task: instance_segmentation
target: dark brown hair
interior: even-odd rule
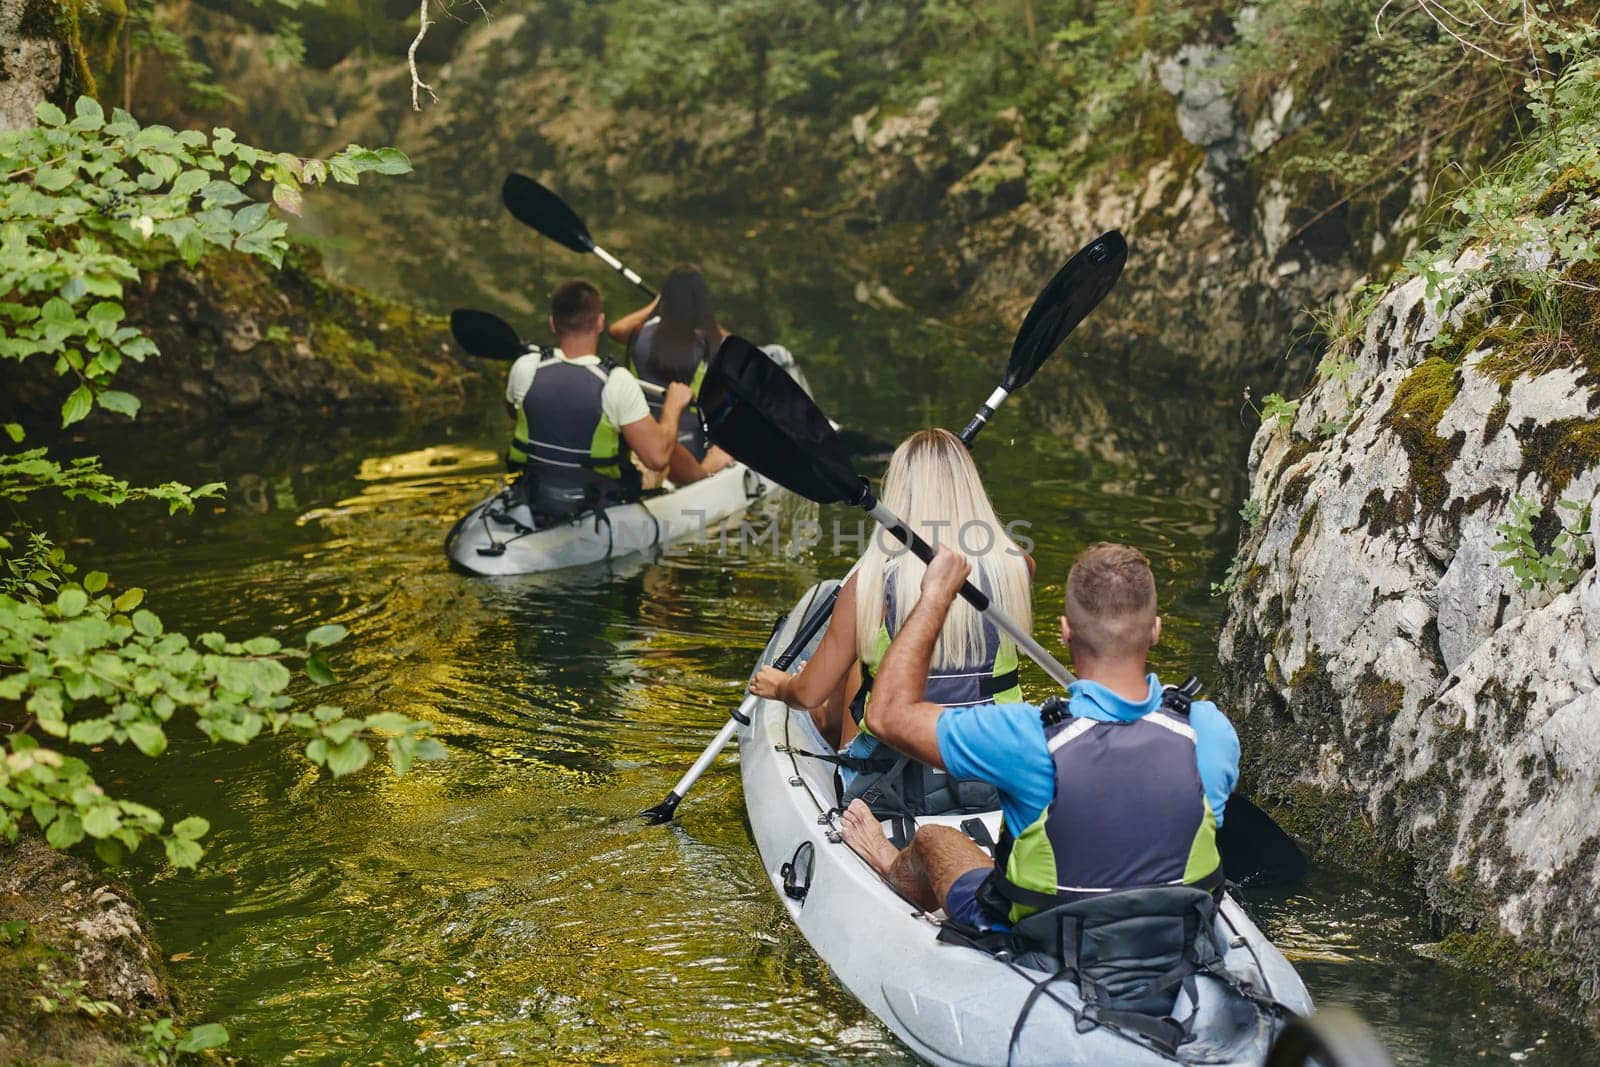
[[[1073,640],[1093,655],[1113,658],[1147,653],[1157,605],[1155,582],[1150,563],[1142,552],[1129,546],[1100,541],[1085,548],[1074,561],[1067,582],[1066,613]]]
[[[559,336],[585,332],[595,328],[602,312],[601,294],[595,284],[583,279],[575,278],[563,282],[553,290],[550,300],[550,315],[555,332]]]

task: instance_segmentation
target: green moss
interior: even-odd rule
[[[1572,166],[1559,175],[1534,205],[1534,211],[1543,216],[1549,216],[1563,209],[1576,199],[1591,199],[1600,193],[1600,179],[1586,167]]]
[[[1482,443],[1486,445],[1497,435],[1504,426],[1510,411],[1510,401],[1503,396],[1491,408],[1487,415],[1482,439]]]
[[[54,40],[60,44],[64,52],[63,76],[54,102],[65,105],[80,95],[95,95],[97,91],[96,70],[109,70],[119,35],[127,14],[125,0],[96,0],[92,4],[81,0],[29,0],[19,21],[18,36]]]
[[[1528,423],[1516,431],[1523,448],[1523,463],[1519,477],[1535,471],[1544,479],[1552,495],[1560,495],[1574,478],[1600,464],[1600,420],[1589,418],[1571,418],[1539,425]]]
[[[1438,424],[1459,393],[1462,379],[1458,367],[1444,359],[1431,356],[1415,367],[1399,385],[1383,423],[1397,436],[1410,457],[1411,490],[1426,512],[1437,511],[1449,494],[1445,473],[1460,451],[1466,435],[1459,432],[1444,440],[1437,433]]]
[[[1291,554],[1298,551],[1313,525],[1318,508],[1316,502],[1314,502],[1304,510],[1299,521],[1295,538],[1291,546]]]
[[[1568,284],[1558,286],[1557,291],[1563,330],[1574,343],[1577,356],[1587,369],[1590,384],[1600,385],[1600,263],[1585,263],[1573,268],[1568,274]]]
[[[1382,839],[1366,813],[1361,796],[1352,792],[1325,790],[1305,782],[1297,782],[1263,802],[1262,806],[1314,860],[1397,883],[1408,881],[1414,872],[1411,860],[1403,853],[1391,847]]]

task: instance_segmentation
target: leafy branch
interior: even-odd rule
[[[235,642],[214,631],[193,638],[166,630],[159,616],[142,607],[144,591],[133,587],[112,596],[105,573],[91,572],[80,582],[64,582],[50,602],[0,595],[0,708],[13,704],[21,714],[4,716],[23,723],[0,749],[0,838],[14,841],[25,818],[31,818],[52,846],[64,849],[90,838],[100,858],[114,864],[149,838],[159,838],[173,867],[192,868],[204,853],[198,842],[210,829],[206,820],[193,815],[167,827],[163,815],[146,805],[108,795],[95,781],[89,765],[59,746],[129,745],[148,757],[159,757],[167,750],[171,728],[188,720],[213,743],[245,744],[267,731],[302,737],[307,757],[337,777],[362,769],[380,744],[397,774],[405,774],[416,761],[443,758],[443,747],[428,735],[429,725],[390,711],[353,717],[340,707],[326,704],[299,711],[289,693],[296,664],[307,680],[321,687],[336,680],[321,652],[346,637],[344,626],[326,624],[306,633],[302,646],[288,646],[268,635]]]

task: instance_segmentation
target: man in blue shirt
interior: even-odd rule
[[[840,820],[844,839],[903,894],[928,911],[942,906],[952,919],[982,928],[1003,926],[1053,904],[1120,890],[1156,885],[1220,886],[1222,873],[1214,837],[1238,776],[1239,742],[1228,719],[1209,702],[1164,704],[1161,682],[1147,668],[1148,650],[1161,636],[1153,574],[1145,555],[1128,546],[1098,543],[1081,552],[1069,573],[1061,634],[1079,674],[1064,714],[1042,715],[1040,708],[1023,703],[947,709],[922,700],[931,651],[970,566],[962,555],[942,548],[923,576],[920,600],[890,645],[878,672],[867,715],[872,732],[886,743],[957,777],[989,782],[1000,792],[1005,832],[994,859],[963,833],[947,826],[922,826],[904,852],[895,848],[865,804],[855,801]]]

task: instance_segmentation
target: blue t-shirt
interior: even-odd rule
[[[1005,822],[1017,835],[1035,822],[1055,797],[1055,771],[1037,706],[1025,703],[974,706],[947,710],[937,720],[937,735],[941,756],[948,772],[956,777],[987,782],[999,790]],[[1209,701],[1196,701],[1191,704],[1189,721],[1196,738],[1196,756],[1200,779],[1218,826],[1222,826],[1226,802],[1239,778],[1240,745],[1233,727],[1220,710]],[[1129,701],[1099,683],[1079,679],[1069,690],[1071,715],[1103,721],[1132,721],[1160,708],[1163,689],[1156,674],[1147,675],[1148,695],[1141,704]]]

